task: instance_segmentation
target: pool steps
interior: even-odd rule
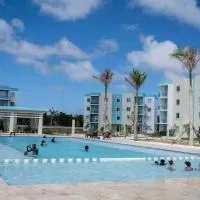
[[[36,164],[40,163],[45,164],[49,163],[53,164],[60,163],[60,164],[67,163],[89,163],[94,162],[92,163],[101,162],[113,162],[132,161],[158,161],[162,159],[169,160],[175,160],[173,161],[180,160],[200,160],[200,157],[196,157],[193,156],[189,157],[153,157],[135,158],[66,158],[68,159],[63,158],[55,159],[57,158],[45,159],[4,159],[4,164],[27,164],[31,163]]]

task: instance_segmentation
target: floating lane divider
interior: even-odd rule
[[[58,158],[45,159],[47,158],[41,159],[36,159],[38,158],[32,159],[6,159],[4,160],[4,164],[8,165],[9,164],[49,164],[47,163],[52,164],[77,163],[88,163],[107,162],[117,162],[136,161],[158,161],[162,159],[164,159],[168,161],[171,160],[175,161],[180,160],[200,160],[200,157],[196,157],[192,156],[190,157],[152,157],[134,158],[65,158]]]

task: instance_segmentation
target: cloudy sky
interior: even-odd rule
[[[105,68],[111,68],[115,74],[110,90],[116,93],[121,93],[133,91],[124,81],[124,78],[134,67],[147,72],[148,78],[141,91],[146,94],[152,95],[158,93],[158,83],[164,79],[174,79],[178,76],[183,76],[183,67],[169,56],[177,47],[181,47],[192,46],[200,50],[200,3],[196,0],[19,0],[0,0],[0,80],[0,84],[19,88],[18,102],[20,106],[44,107],[47,108],[54,106],[57,110],[72,113],[81,113],[83,105],[83,97],[85,93],[102,91],[103,87],[97,81],[92,79],[92,75],[97,75],[102,72]]]

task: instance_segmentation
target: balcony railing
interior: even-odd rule
[[[167,108],[167,105],[160,105],[159,108],[161,110],[167,110],[168,106]]]

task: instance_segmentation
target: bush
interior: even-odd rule
[[[160,137],[168,135],[167,134],[167,132],[163,131],[161,132],[156,132],[151,135],[153,137]]]

